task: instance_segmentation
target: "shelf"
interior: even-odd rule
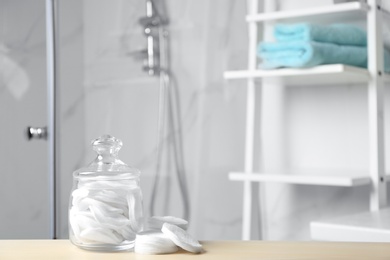
[[[237,79],[260,78],[280,78],[281,81],[291,85],[318,85],[352,83],[367,83],[370,78],[368,70],[361,68],[339,64],[331,64],[329,65],[323,65],[310,68],[288,68],[269,70],[255,70],[251,71],[249,70],[227,71],[223,74],[225,79]],[[387,79],[390,79],[389,75],[385,75]]]
[[[312,239],[316,240],[335,241],[371,242],[390,242],[390,209],[386,208],[379,211],[371,211],[337,218],[332,220],[311,222],[310,226]]]
[[[370,177],[366,175],[356,176],[351,175],[353,174],[335,174],[325,173],[321,174],[295,173],[287,174],[265,173],[251,173],[237,172],[229,173],[229,179],[235,181],[242,181],[265,182],[271,182],[282,183],[295,184],[312,185],[335,186],[341,186],[350,187],[354,186],[367,185],[371,183]]]
[[[273,12],[261,13],[253,15],[247,15],[245,19],[249,22],[274,21],[277,20],[287,20],[294,21],[298,19],[307,22],[307,18],[313,17],[318,22],[326,22],[327,19],[331,22],[336,21],[340,22],[343,21],[351,21],[359,19],[363,17],[369,9],[369,7],[366,3],[358,2],[351,2],[347,3],[337,4],[327,6],[323,6],[312,8],[303,9],[295,10],[290,10]]]
[[[296,172],[288,171],[284,171],[284,173],[256,173],[234,172],[229,173],[229,180],[236,181],[270,182],[294,184],[312,185],[335,186],[343,186],[348,187],[366,185],[370,184],[371,180],[367,173],[363,172],[331,171],[309,171],[304,171]],[[385,178],[385,182],[390,182],[390,173],[386,173]]]

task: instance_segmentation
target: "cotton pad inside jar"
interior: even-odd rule
[[[75,245],[83,249],[99,251],[113,251],[128,250],[133,248],[136,234],[142,231],[144,222],[143,214],[142,195],[140,187],[140,171],[124,163],[118,159],[118,151],[122,146],[122,142],[118,139],[109,135],[104,135],[99,138],[92,141],[93,148],[97,153],[97,157],[87,166],[78,170],[73,173],[73,189],[71,193],[69,207],[69,237],[71,242]]]

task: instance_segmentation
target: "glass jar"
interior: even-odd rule
[[[133,247],[136,234],[143,230],[143,216],[142,195],[139,183],[140,171],[125,164],[117,158],[118,152],[122,146],[122,141],[109,135],[104,135],[92,142],[93,149],[98,153],[97,158],[86,167],[78,170],[73,173],[73,187],[70,198],[69,207],[69,237],[71,242],[75,245],[83,249],[103,251],[112,251],[127,250]]]

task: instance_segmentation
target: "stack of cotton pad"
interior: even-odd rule
[[[141,254],[162,254],[173,253],[177,251],[179,247],[187,251],[194,253],[200,253],[203,251],[202,246],[198,241],[193,238],[184,230],[188,227],[188,222],[182,219],[168,216],[169,217],[152,217],[147,221],[149,226],[152,230],[140,233],[136,236],[134,252]],[[179,227],[180,224],[183,228]],[[171,223],[173,223],[179,224],[177,225]]]
[[[77,188],[72,193],[72,197],[71,208],[69,214],[70,227],[76,241],[81,244],[110,244],[133,243],[137,233],[143,229],[141,189],[131,181],[127,180],[115,181],[90,181],[80,181]]]
[[[148,231],[137,234],[135,242],[135,247],[134,249],[135,253],[144,254],[164,254],[173,253],[178,251],[178,247],[174,244],[170,238],[160,231]]]
[[[178,246],[182,248],[187,251],[194,253],[199,253],[203,250],[201,245],[198,241],[193,238],[184,230],[177,226],[168,223],[164,223],[162,228],[161,231],[167,236]]]

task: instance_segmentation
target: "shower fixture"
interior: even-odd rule
[[[139,23],[144,27],[144,33],[147,38],[147,56],[144,61],[144,65],[143,69],[148,72],[148,74],[152,76],[155,75],[159,75],[160,69],[159,63],[160,57],[158,48],[159,44],[159,33],[162,22],[154,7],[154,3],[150,0],[146,0],[146,16],[139,19]]]
[[[189,221],[190,211],[189,199],[184,159],[182,133],[181,112],[179,97],[179,91],[170,68],[169,57],[170,53],[169,42],[169,34],[167,29],[168,21],[162,14],[161,9],[164,7],[165,1],[145,0],[146,6],[146,16],[139,19],[140,25],[143,26],[144,32],[147,39],[147,50],[143,52],[145,56],[143,70],[147,72],[150,76],[159,76],[159,95],[157,137],[156,169],[149,209],[151,215],[154,215],[155,200],[157,195],[158,184],[162,170],[164,148],[172,152],[175,171],[183,204],[183,217]],[[154,5],[159,3],[160,10]]]

